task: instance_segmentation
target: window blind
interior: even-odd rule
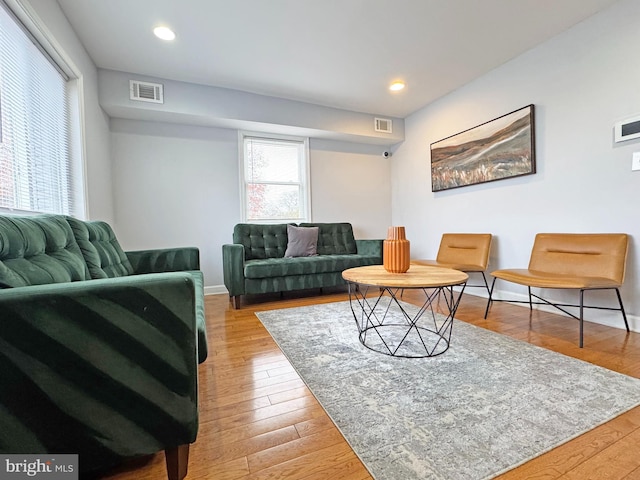
[[[73,215],[76,211],[73,173],[70,148],[70,89],[67,79],[34,42],[4,4],[0,3],[0,207],[13,210]]]

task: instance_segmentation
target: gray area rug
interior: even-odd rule
[[[371,351],[360,344],[355,322],[348,302],[335,303],[256,313],[259,318],[373,476],[377,480],[442,479],[460,479],[471,480],[492,478],[551,449],[640,404],[640,380],[553,352],[455,320],[450,349],[438,357],[419,359],[395,358]]]

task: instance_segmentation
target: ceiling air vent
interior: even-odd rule
[[[392,133],[392,120],[390,119],[375,118],[374,121],[374,128],[376,132],[388,133]]]
[[[163,85],[154,83],[145,82],[130,80],[130,100],[157,103],[163,103]]]

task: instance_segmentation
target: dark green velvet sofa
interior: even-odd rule
[[[109,225],[103,222],[85,222],[68,217],[53,215],[23,216],[0,215],[0,453],[33,454],[78,453],[80,472],[97,471],[119,463],[124,459],[165,450],[169,479],[182,479],[186,474],[189,446],[196,438],[198,428],[197,367],[207,356],[202,274],[199,270],[199,251],[194,248],[124,252]]]
[[[355,240],[351,223],[300,223],[299,227],[309,227],[316,226],[319,230],[316,256],[288,258],[284,256],[288,245],[287,224],[238,224],[234,227],[232,244],[222,245],[224,283],[233,302],[234,308],[238,308],[238,300],[241,295],[259,294],[345,285],[342,274],[345,269],[382,263],[382,250],[383,240]]]

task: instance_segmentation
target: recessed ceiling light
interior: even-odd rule
[[[393,82],[389,87],[390,90],[393,91],[399,91],[405,88],[405,83],[401,81],[395,81],[397,82]]]
[[[174,40],[176,35],[175,34],[170,28],[164,26],[161,26],[154,28],[153,32],[157,37],[161,39],[171,41],[169,40]]]

